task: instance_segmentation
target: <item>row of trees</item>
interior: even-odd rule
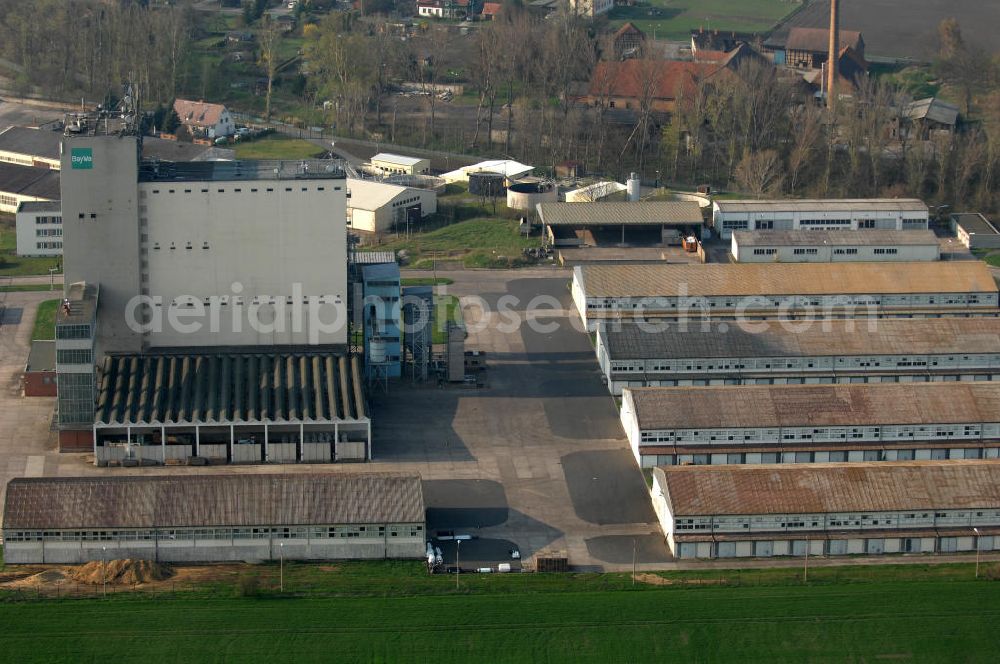
[[[97,0],[0,0],[0,55],[17,74],[17,82],[25,93],[31,85],[38,86],[46,95],[69,98],[82,94],[90,98],[103,98],[109,90],[119,91],[122,81],[128,79],[138,84],[147,99],[163,101],[171,99],[178,91],[186,74],[186,60],[195,18],[189,5],[150,8],[139,2],[108,3]]]

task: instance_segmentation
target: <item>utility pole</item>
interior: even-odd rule
[[[980,556],[980,540],[981,534],[978,528],[973,528],[975,535],[974,539],[976,551],[975,576],[976,580],[979,578]]]
[[[632,585],[634,586],[636,583],[636,561],[637,543],[635,538],[633,538],[633,550],[632,573]]]
[[[103,589],[102,596],[106,598],[107,581],[106,574],[106,547],[102,547],[102,583]]]
[[[461,540],[456,540],[456,592],[459,588],[460,562],[460,550]]]
[[[839,0],[831,0],[830,27],[828,60],[826,69],[827,83],[827,105],[828,109],[833,110],[836,102],[836,77],[838,69],[839,47]]]
[[[808,582],[808,571],[809,551],[810,543],[809,539],[806,539],[805,553],[804,564],[804,573],[803,580],[804,584]]]
[[[279,542],[279,554],[280,558],[279,569],[279,590],[282,594],[283,592],[283,542]]]

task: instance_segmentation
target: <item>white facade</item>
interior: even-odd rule
[[[170,329],[150,335],[150,346],[181,346],[274,345],[320,343],[346,343],[346,324],[338,332],[320,332],[316,324],[330,324],[346,315],[346,240],[344,229],[346,192],[343,180],[269,180],[190,182],[146,182],[139,184],[139,199],[146,209],[147,245],[142,252],[149,262],[149,295],[163,303],[154,310],[166,317],[172,303],[182,314],[187,296],[207,306],[212,295],[223,299],[220,307],[244,307],[248,318],[257,307],[260,320],[276,323],[262,325],[256,332],[246,319],[241,329],[223,322],[216,333],[207,324],[197,334]],[[296,326],[295,306],[310,310]],[[284,325],[278,325],[275,316],[284,317]]]
[[[391,175],[400,174],[413,175],[426,174],[430,168],[430,161],[426,159],[405,156],[387,153],[380,153],[373,156],[370,161],[372,168],[384,174]],[[420,10],[433,9],[441,10],[441,7],[425,7],[421,6]]]
[[[179,164],[162,179],[139,173],[135,137],[80,136],[65,138],[63,172],[64,255],[67,284],[79,281],[101,285],[102,301],[99,324],[102,349],[129,352],[158,347],[346,344],[346,185],[343,175],[327,174],[315,163],[312,172],[302,171],[302,162],[214,162]],[[71,168],[70,151],[86,150],[90,160],[87,168]],[[144,334],[136,334],[136,323],[146,324]]]
[[[20,206],[16,214],[16,252],[18,256],[42,257],[47,256],[62,256],[63,238],[62,216],[58,203],[47,205],[34,206],[30,204]],[[44,209],[35,209],[39,207]]]
[[[921,201],[913,199],[832,199],[826,200],[752,201],[735,200],[713,202],[713,225],[716,232],[724,239],[729,239],[733,231],[740,230],[861,230],[868,229],[891,230],[915,230],[928,228],[929,211]]]
[[[818,239],[810,243],[811,232],[803,232],[804,237],[799,241],[792,244],[755,239],[749,246],[745,243],[741,246],[740,241],[741,232],[732,232],[731,253],[735,261],[740,263],[807,262],[890,262],[935,261],[940,259],[940,246],[935,239],[925,244],[899,243],[850,243],[830,244]]]
[[[696,352],[682,357],[638,357],[618,358],[608,346],[606,323],[597,327],[595,342],[596,353],[603,377],[612,395],[620,396],[625,388],[743,385],[824,384],[972,381],[1000,381],[1000,352],[984,353],[926,353],[915,350],[906,354],[839,353],[832,334],[829,355],[771,355],[764,357],[734,353],[727,356],[701,357]]]
[[[404,224],[409,210],[418,209],[419,218],[425,217],[437,211],[437,194],[431,190],[407,187],[368,180],[354,179],[347,179],[347,185],[350,195],[347,206],[347,226],[354,230],[369,232],[385,232],[397,225]]]
[[[931,505],[919,510],[792,513],[689,515],[674,513],[664,474],[658,470],[653,473],[651,501],[670,551],[676,558],[742,558],[901,554],[926,554],[1000,550],[1000,537],[997,529],[1000,524],[1000,509],[948,509],[943,506]]]

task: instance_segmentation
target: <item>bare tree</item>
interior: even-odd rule
[[[265,119],[270,119],[273,84],[280,64],[278,60],[279,55],[278,51],[281,41],[280,30],[276,22],[271,19],[269,14],[265,14],[259,34],[260,50],[260,66],[264,69],[267,81],[265,104]]]
[[[755,197],[759,197],[779,190],[783,179],[781,158],[776,150],[765,150],[758,152],[748,152],[736,167],[735,178],[742,188]]]

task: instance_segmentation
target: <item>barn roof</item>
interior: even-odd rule
[[[721,68],[718,64],[695,62],[630,59],[620,62],[601,61],[596,67],[590,81],[589,94],[595,97],[607,96],[633,98],[637,99],[644,96],[644,89],[651,84],[653,99],[670,100],[676,99],[679,95],[694,91],[699,81],[709,78],[719,72]]]
[[[933,382],[929,383],[882,383],[815,385],[767,385],[657,388],[628,388],[640,430],[694,430],[701,429],[853,426],[960,424],[998,421],[1000,408],[1000,384],[989,382]]]
[[[953,261],[955,262],[789,263],[614,265],[584,265],[575,268],[576,277],[582,284],[586,297],[676,297],[683,293],[689,296],[734,297],[793,295],[976,293],[996,293],[998,289],[986,264],[980,261]]]
[[[382,473],[332,473],[328,474],[257,474],[129,476],[74,478],[16,478],[7,483],[3,527],[8,529],[172,528],[224,526],[317,525],[396,523],[421,523],[426,519],[419,476]]]
[[[967,318],[875,319],[869,322],[850,319],[826,319],[807,326],[791,321],[754,321],[748,329],[728,321],[724,330],[675,325],[646,329],[638,324],[616,321],[602,324],[601,335],[610,360],[643,360],[705,358],[827,357],[834,356],[989,354],[1000,354],[1000,317]]]
[[[951,461],[946,463],[934,462],[830,464],[682,466],[656,468],[654,472],[675,517],[721,515],[851,513],[982,508],[988,509],[1000,507],[1000,464],[978,461]]]

